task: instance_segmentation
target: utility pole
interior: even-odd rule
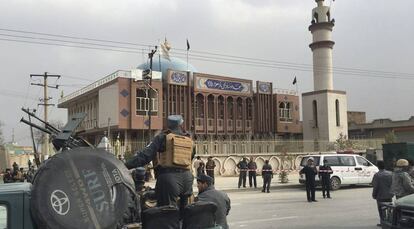
[[[48,81],[47,80],[49,77],[58,78],[58,79],[62,76],[58,75],[49,75],[46,71],[43,75],[37,74],[31,74],[30,76],[31,78],[36,77],[43,77],[43,84],[39,83],[31,83],[31,85],[42,86],[44,90],[44,94],[43,99],[40,100],[44,103],[37,104],[43,106],[44,106],[44,120],[47,124],[48,120],[48,106],[54,106],[54,104],[51,104],[47,102],[52,99],[52,97],[48,97],[48,93],[47,89],[50,88],[58,89],[58,85],[52,86],[48,85]],[[48,155],[49,149],[49,137],[45,132],[43,136],[42,155],[42,160],[44,160],[45,159],[45,155]]]
[[[152,100],[151,93],[147,93],[149,101],[148,100],[149,108],[148,115],[149,119],[148,132],[149,137],[149,141],[150,143],[152,139],[151,128],[151,120],[152,104]],[[150,61],[150,66],[149,83],[149,88],[152,89],[152,69],[153,57],[157,50],[157,46],[154,47],[156,48],[150,51],[152,52],[148,53],[148,54]]]

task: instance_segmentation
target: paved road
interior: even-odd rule
[[[270,193],[261,193],[260,190],[256,191],[247,190],[244,192],[229,192],[232,203],[232,209],[228,218],[230,228],[280,229],[287,228],[287,229],[306,228],[312,229],[317,228],[329,229],[338,228],[373,229],[380,228],[376,226],[378,219],[376,207],[376,202],[371,197],[372,188],[368,187],[349,187],[332,193],[333,199],[323,199],[320,190],[317,190],[317,200],[320,202],[310,203],[306,202],[306,194],[304,189],[286,189],[274,190]]]

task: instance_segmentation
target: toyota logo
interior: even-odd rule
[[[50,201],[53,209],[57,214],[62,215],[66,215],[70,209],[70,202],[68,197],[66,193],[60,190],[56,190],[51,194],[50,199]]]

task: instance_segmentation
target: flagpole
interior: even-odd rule
[[[188,64],[189,60],[188,62],[189,55],[189,51],[190,47],[189,42],[187,37],[186,42],[187,47],[186,51],[187,49],[186,53],[187,67],[187,73],[189,70]]]
[[[296,90],[297,96],[299,94],[298,91],[298,83],[296,81]]]

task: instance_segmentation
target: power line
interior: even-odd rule
[[[212,57],[194,54],[190,54],[191,59],[219,63],[243,65],[259,67],[282,69],[300,71],[324,71],[331,70],[337,74],[341,74],[361,76],[392,79],[414,79],[407,76],[414,76],[414,74],[368,70],[360,69],[344,68],[340,67],[331,69],[304,64],[299,64],[288,62],[280,62],[269,60],[254,58],[242,57],[231,55],[220,54],[208,52],[195,51],[193,52],[204,53],[211,55],[216,55],[219,57]],[[86,46],[82,46],[61,44],[42,42],[29,41],[10,39],[6,39],[0,38],[0,40],[47,45],[81,48],[89,49],[133,53],[137,54],[141,49],[130,48],[111,45],[112,48],[103,48]],[[102,44],[84,43],[78,43],[81,44],[88,44],[98,46],[102,46]],[[109,41],[114,43],[137,44],[132,43]],[[119,50],[120,49],[134,49],[138,51]],[[61,42],[73,42],[71,41],[58,40]],[[183,53],[177,52],[176,54],[183,56]],[[34,38],[30,38],[42,40],[44,38]],[[85,38],[75,38],[78,39],[87,39]],[[29,34],[34,32],[25,32]],[[42,33],[33,33],[37,35]],[[66,38],[70,36],[62,36]],[[179,51],[183,49],[175,49]],[[91,40],[98,40],[96,39],[88,39]],[[223,61],[216,61],[219,59]],[[61,36],[60,34],[55,36]],[[106,39],[101,41],[107,41]],[[400,75],[405,75],[405,77]]]
[[[0,28],[1,31],[4,31],[17,33],[32,34],[53,37],[67,38],[71,39],[93,41],[109,43],[128,45],[146,47],[150,47],[154,45],[137,43],[109,40],[80,37],[73,36],[44,33],[12,29]],[[310,64],[303,64],[264,59],[247,57],[231,55],[219,53],[203,51],[192,50],[192,52],[203,54],[233,58],[240,59],[249,60],[272,63],[294,65],[299,66],[305,66],[313,68],[314,66]],[[380,74],[394,74],[403,75],[414,76],[414,74],[408,73],[402,73],[387,71],[370,70],[366,69],[355,68],[337,67],[332,67],[335,69],[349,70],[363,72],[365,73],[368,72]],[[82,44],[86,44],[126,49],[131,47],[110,46],[101,44],[91,43],[84,43],[72,41],[51,39],[45,38],[25,37],[31,39],[40,39],[53,41],[68,42]],[[14,35],[10,35],[4,34],[6,36],[24,37],[22,36]],[[186,51],[186,49],[175,48],[175,50]],[[143,50],[141,49],[131,48],[137,50]],[[324,67],[320,67],[321,69]]]

